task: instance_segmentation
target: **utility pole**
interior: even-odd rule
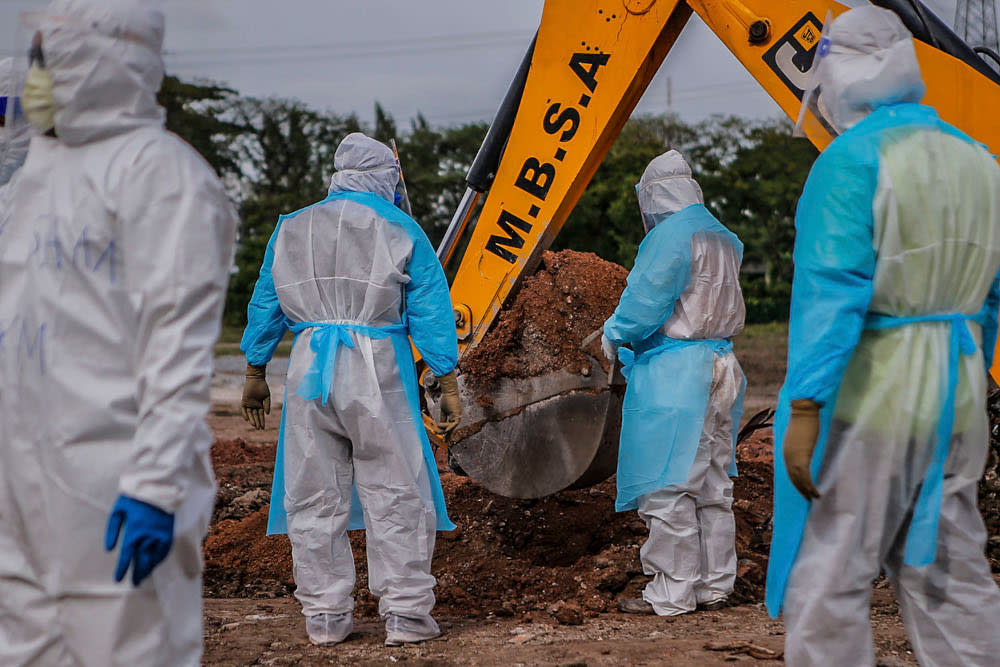
[[[998,33],[996,0],[957,0],[954,31],[972,47],[985,47],[1000,53],[1000,41]],[[992,61],[987,60],[992,65],[996,65]]]

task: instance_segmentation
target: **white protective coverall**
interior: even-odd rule
[[[730,474],[735,475],[734,442],[742,407],[745,379],[728,339],[742,331],[746,312],[739,281],[743,245],[702,205],[702,194],[681,154],[673,150],[651,161],[636,189],[647,233],[616,312],[605,324],[605,337],[616,346],[630,343],[632,350],[620,350],[628,380],[619,457],[617,510],[636,508],[650,530],[640,555],[645,573],[653,576],[642,595],[658,615],[675,615],[693,611],[697,605],[724,600],[733,590],[736,572],[735,531]]]
[[[917,103],[924,93],[911,37],[895,14],[873,6],[842,13],[830,27],[831,46],[819,74],[826,107],[840,134],[819,157],[811,171],[797,209],[788,370],[776,421],[775,519],[766,599],[773,615],[783,607],[786,629],[786,661],[793,665],[875,665],[869,613],[872,582],[884,568],[896,591],[903,620],[920,663],[926,665],[988,665],[1000,661],[1000,595],[983,552],[987,535],[976,505],[977,483],[983,473],[989,438],[985,405],[986,371],[992,360],[1000,301],[1000,170],[988,151]],[[819,440],[812,456],[812,474],[820,497],[808,504],[790,483],[782,453],[792,400],[810,400],[821,406]]]
[[[11,197],[8,222],[0,231],[0,425],[0,665],[198,665],[202,653],[201,546],[213,508],[215,485],[209,455],[212,436],[206,423],[213,358],[237,226],[236,214],[213,170],[188,145],[164,129],[164,115],[155,98],[165,70],[161,55],[164,29],[163,13],[144,0],[62,0],[53,2],[41,23],[44,53],[53,78],[58,139],[35,136]],[[119,554],[105,551],[103,541],[110,510],[121,493],[175,514],[173,547],[168,556],[139,587],[112,581]]]
[[[4,126],[0,128],[0,188],[7,184],[25,160],[32,132],[30,126],[18,109],[19,105],[16,100],[20,93],[19,87],[23,82],[26,68],[18,61],[13,58],[0,59],[0,97],[3,101],[6,120]]]
[[[370,590],[380,598],[379,610],[391,632],[401,616],[414,620],[425,636],[439,632],[430,614],[435,602],[430,568],[437,529],[453,529],[445,511],[439,478],[420,417],[415,370],[408,335],[436,376],[446,375],[457,365],[457,341],[448,285],[440,264],[419,225],[392,204],[399,175],[393,154],[384,144],[356,132],[345,138],[337,149],[329,197],[323,201],[281,218],[271,239],[248,311],[249,322],[241,346],[250,365],[266,365],[289,325],[296,334],[288,370],[268,533],[288,532],[293,551],[294,577],[311,639],[318,642],[342,639],[350,629],[355,571],[347,529],[366,527]]]

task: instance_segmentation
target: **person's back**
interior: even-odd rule
[[[675,303],[672,313],[661,329],[662,333],[670,338],[683,339],[727,339],[739,334],[744,328],[745,306],[739,281],[741,258],[739,249],[728,232],[715,229],[703,229],[691,235],[691,281]]]
[[[451,401],[448,428],[456,425],[460,411],[454,369],[457,362],[457,342],[447,280],[429,242],[415,221],[391,204],[399,173],[391,150],[376,140],[354,132],[337,146],[330,195],[323,201],[281,218],[270,241],[248,311],[249,322],[241,346],[248,359],[248,379],[242,405],[245,417],[260,429],[270,402],[264,367],[288,326],[296,335],[289,365],[267,532],[289,533],[298,589],[310,641],[327,646],[344,640],[353,628],[354,566],[346,529],[366,528],[369,557],[369,587],[380,599],[389,645],[426,640],[440,633],[431,616],[434,580],[430,568],[436,529],[451,529],[434,458],[420,416],[418,386],[410,344],[411,338]]]
[[[689,166],[677,151],[669,151],[650,162],[636,188],[646,233],[615,313],[605,322],[602,346],[609,358],[625,343],[632,348],[618,350],[628,382],[624,401],[617,478],[616,510],[637,509],[651,532],[640,553],[645,573],[655,575],[639,599],[618,601],[622,612],[675,615],[724,604],[733,587],[736,569],[731,474],[735,474],[733,446],[741,412],[745,379],[728,338],[743,330],[745,311],[739,280],[743,244],[708,211]]]
[[[1000,219],[1000,167],[983,147],[923,121],[886,134],[879,155],[879,179],[873,203],[873,242],[876,258],[869,312],[896,317],[914,317],[947,314],[978,315],[1000,267],[1000,226],[988,222]],[[870,430],[879,432],[898,431],[902,422],[910,422],[913,436],[927,443],[927,450],[914,463],[918,466],[930,456],[930,441],[938,425],[944,388],[926,385],[947,366],[947,360],[921,350],[948,349],[949,325],[931,322],[924,325],[865,331],[858,345],[867,352],[848,365],[844,380],[857,390],[838,402],[834,417],[846,423],[868,422]],[[963,359],[956,395],[955,433],[964,433],[971,427],[976,395],[983,396],[983,376],[973,355]],[[896,113],[908,111],[917,118],[927,117],[924,108],[899,105]],[[877,363],[862,362],[877,358]]]
[[[799,664],[874,664],[869,614],[871,583],[884,570],[896,591],[903,620],[919,661],[931,664],[988,664],[1000,651],[1000,638],[991,629],[1000,610],[1000,596],[983,553],[986,531],[976,508],[976,491],[990,437],[985,407],[986,371],[991,363],[1000,305],[1000,169],[983,147],[939,118],[933,108],[917,104],[925,92],[911,36],[893,12],[868,5],[839,15],[818,49],[819,106],[838,135],[815,161],[798,204],[787,374],[776,416],[775,518],[766,599],[771,613],[785,612],[787,661]]]
[[[378,327],[400,323],[402,319],[403,287],[408,281],[406,266],[414,245],[403,227],[372,215],[370,207],[347,199],[337,199],[315,205],[283,223],[275,242],[275,255],[282,259],[273,268],[276,292],[283,310],[293,321],[350,323]],[[330,244],[319,252],[316,247]]]
[[[1000,218],[1000,167],[983,147],[936,128],[906,128],[895,135],[889,135],[882,148],[879,186],[874,203],[874,240],[877,257],[871,311],[900,316],[953,312],[974,315],[980,310],[1000,262],[1000,227],[992,223]]]

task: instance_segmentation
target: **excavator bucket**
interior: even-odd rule
[[[603,481],[615,472],[621,423],[621,410],[625,384],[621,372],[613,368],[610,375],[595,358],[591,357],[588,373],[576,373],[563,370],[528,379],[501,378],[491,389],[487,400],[464,376],[459,375],[459,388],[464,407],[462,422],[448,439],[449,461],[453,467],[496,494],[517,498],[539,498],[567,489],[584,488]],[[432,410],[438,411],[432,396],[427,399]]]

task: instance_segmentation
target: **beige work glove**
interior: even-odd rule
[[[811,399],[791,400],[791,414],[782,447],[787,473],[794,486],[805,499],[811,500],[821,497],[813,483],[810,469],[814,450],[818,440],[820,424],[819,419],[820,406]]]
[[[446,435],[457,427],[461,419],[462,413],[462,404],[458,392],[457,374],[454,370],[436,379],[440,388],[440,404],[442,420],[437,423],[439,435]]]
[[[265,426],[265,414],[270,414],[270,392],[266,380],[266,365],[256,366],[248,364],[245,375],[245,382],[241,404],[241,409],[244,419],[252,424],[255,429],[262,430]]]

